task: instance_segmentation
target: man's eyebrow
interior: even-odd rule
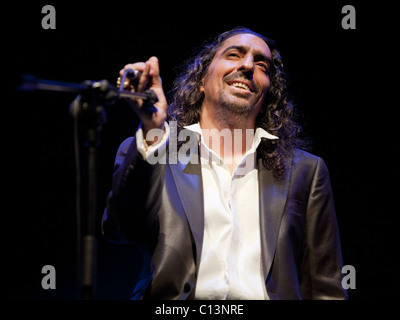
[[[233,45],[225,49],[222,53],[223,54],[224,54],[229,51],[234,49],[235,50],[239,51],[239,52],[243,53],[247,52],[248,47],[242,46]]]
[[[272,59],[261,52],[257,50],[256,52],[255,50],[254,57],[255,61],[264,61],[271,65],[272,63]],[[231,50],[236,50],[242,53],[246,53],[249,49],[249,47],[244,46],[232,45],[224,50],[222,53],[222,55]]]

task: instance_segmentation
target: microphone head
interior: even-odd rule
[[[138,80],[140,77],[142,73],[139,71],[135,69],[127,69],[126,72],[126,77],[132,81],[133,80]]]

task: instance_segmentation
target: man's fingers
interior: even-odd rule
[[[126,69],[135,69],[141,72],[143,72],[144,69],[146,64],[145,62],[140,62],[136,63],[133,63],[125,65],[123,69],[120,70],[120,76],[122,77]]]
[[[161,87],[162,85],[161,81],[159,65],[158,58],[154,56],[153,56],[146,62],[149,63],[151,67],[150,70],[150,74],[152,85],[152,86]]]
[[[144,70],[143,68],[142,74],[139,79],[137,91],[141,93],[146,90],[148,84],[150,79],[149,72],[150,74],[150,65],[147,61],[145,64]]]
[[[127,64],[120,72],[120,77],[122,77],[127,69],[135,69],[141,72],[141,75],[137,82],[133,84],[136,87],[130,86],[132,92],[137,92],[142,93],[149,89],[153,91],[159,100],[153,105],[157,108],[157,112],[150,113],[145,109],[143,109],[143,99],[128,99],[129,102],[139,117],[145,129],[149,130],[153,128],[158,128],[162,126],[166,118],[167,102],[162,86],[158,58],[153,56],[145,62],[140,62]]]
[[[159,69],[158,58],[153,56],[148,61],[128,64],[120,71],[121,78],[124,74],[125,70],[130,69],[136,69],[142,73],[137,84],[137,88],[134,90],[138,92],[143,92],[149,88],[147,87],[156,87],[161,88],[162,86]]]

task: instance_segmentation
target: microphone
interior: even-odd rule
[[[125,87],[132,86],[136,85],[138,82],[142,73],[142,72],[139,71],[135,69],[126,69],[123,75],[121,80],[120,76],[117,81],[117,86],[119,86],[119,90],[121,91],[124,90]]]
[[[144,102],[143,109],[152,113],[156,112],[157,108],[153,106],[158,100],[157,96],[153,90],[147,90],[143,93],[133,93],[129,92],[128,96],[135,99],[143,99]],[[122,98],[126,93],[124,89],[124,86],[126,79],[129,79],[129,85],[137,84],[142,74],[143,73],[135,69],[126,69],[123,74],[122,79],[118,78],[117,85],[119,85],[119,94]]]
[[[127,69],[126,71],[125,69],[126,77],[132,81],[134,81],[139,80],[142,74],[143,73],[135,69]]]

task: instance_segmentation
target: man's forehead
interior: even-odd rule
[[[241,47],[246,48],[251,51],[257,51],[265,55],[271,59],[272,55],[270,49],[265,41],[261,38],[256,35],[248,33],[244,33],[242,34],[238,34],[228,38],[222,43],[221,48],[217,51],[221,52],[225,51],[228,47]]]

